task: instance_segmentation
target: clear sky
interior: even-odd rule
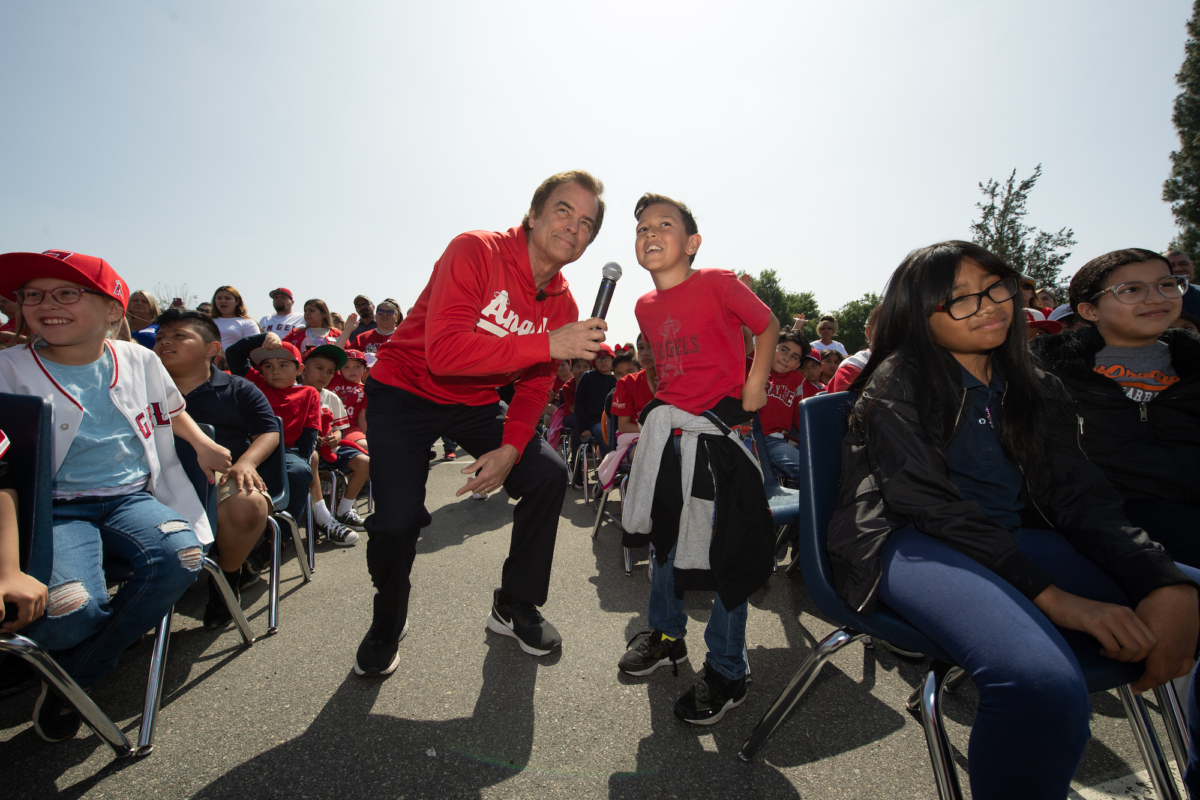
[[[653,286],[635,262],[633,204],[646,191],[669,194],[693,207],[704,239],[695,266],[778,271],[788,289],[813,291],[827,311],[881,286],[910,249],[946,238],[968,238],[980,181],[1045,169],[1029,203],[1030,223],[1048,229],[1071,226],[1079,242],[1067,270],[1119,246],[1165,247],[1175,228],[1160,191],[1177,141],[1170,118],[1191,6],[1186,2],[791,2],[742,4],[694,2],[514,3],[84,2],[0,3],[0,251],[67,249],[105,257],[135,289],[185,283],[201,296],[228,282],[242,290],[255,317],[271,312],[267,290],[285,284],[301,299],[319,295],[346,315],[357,292],[412,305],[448,240],[461,231],[518,225],[537,183],[555,171],[584,167],[606,182],[609,210],[602,231],[581,260],[565,268],[584,314],[591,308],[603,263],[614,259],[626,269],[610,315],[613,341],[634,338],[633,300]]]

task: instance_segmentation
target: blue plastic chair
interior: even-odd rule
[[[22,571],[29,571],[35,547],[48,546],[52,532],[52,508],[51,487],[53,476],[52,433],[51,429],[52,411],[50,403],[40,397],[0,393],[0,424],[10,441],[10,447],[3,458],[15,480],[18,500],[19,561]],[[121,758],[133,755],[136,750],[122,732],[45,650],[33,640],[20,634],[0,631],[0,654],[23,659],[78,713],[86,724]]]
[[[765,489],[776,528],[776,571],[778,567],[778,552],[784,541],[795,536],[794,532],[799,520],[799,491],[781,486],[776,477],[770,461],[759,416],[755,414],[752,425],[752,433],[761,468],[763,472]],[[789,568],[789,573],[797,564],[793,563]]]
[[[314,563],[311,497],[307,506],[306,530],[308,534],[308,548],[300,537],[298,521],[293,519],[286,510],[290,501],[290,491],[287,477],[282,419],[276,415],[277,430],[280,434],[278,445],[269,457],[259,465],[259,472],[271,496],[272,512],[268,518],[273,534],[273,556],[270,571],[270,584],[268,614],[268,635],[277,632],[280,582],[280,566],[282,558],[282,537],[279,523],[281,519],[290,526],[304,582],[311,582]]]
[[[802,698],[830,657],[852,642],[871,636],[934,658],[929,670],[908,702],[908,709],[923,725],[939,795],[942,800],[957,800],[962,797],[956,768],[942,720],[941,701],[946,684],[963,672],[941,649],[892,610],[880,603],[870,617],[853,612],[836,593],[826,550],[826,529],[836,506],[839,486],[841,446],[848,412],[859,395],[846,392],[809,398],[800,403],[800,457],[799,493],[804,496],[803,513],[799,514],[799,559],[806,589],[819,610],[840,626],[816,645],[743,745],[738,757],[749,762]],[[1141,696],[1135,696],[1128,684],[1130,665],[1114,661],[1110,665],[1084,671],[1091,693],[1117,688],[1152,781],[1161,799],[1182,797],[1170,773]],[[1154,689],[1180,773],[1186,769],[1188,736],[1178,698],[1170,682]]]

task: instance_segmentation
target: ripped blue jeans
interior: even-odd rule
[[[55,656],[58,662],[83,688],[89,688],[114,669],[121,653],[155,625],[199,575],[204,551],[188,521],[145,491],[129,495],[64,502],[54,504],[52,562],[48,575],[33,575],[50,587],[45,615],[21,631]],[[111,599],[107,591],[106,566],[126,582]]]

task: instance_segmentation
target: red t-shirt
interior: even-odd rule
[[[820,392],[825,390],[823,386],[814,383],[803,378],[800,391],[802,400],[814,396]]]
[[[507,413],[502,441],[522,452],[532,437],[557,371],[558,361],[549,356],[549,331],[579,320],[577,305],[561,272],[540,292],[534,283],[524,228],[519,225],[504,232],[471,231],[454,238],[435,265],[430,280],[395,336],[379,348],[371,374],[375,379],[440,404],[482,406],[498,403],[497,388],[516,382],[515,392]]]
[[[339,372],[330,381],[326,388],[336,394],[342,401],[346,411],[350,431],[358,431],[357,421],[359,413],[366,407],[365,387],[361,384],[350,383]],[[362,339],[363,333],[358,339]]]
[[[328,343],[335,344],[343,331],[331,327],[323,337],[319,337],[314,334],[310,334],[308,328],[298,327],[289,332],[281,341],[295,345],[302,355],[313,347]]]
[[[266,382],[258,371],[252,365],[243,377],[250,381],[262,391],[276,415],[282,419],[284,428],[283,432],[285,447],[292,447],[306,427],[317,431],[321,431],[321,404],[320,395],[314,387],[298,385],[282,389],[277,389]]]
[[[806,381],[803,375],[797,369],[786,373],[770,372],[768,385],[767,404],[758,412],[764,435],[781,432],[786,433],[794,426],[798,426],[798,400],[797,395]]]
[[[577,381],[574,375],[560,388],[560,394],[567,409],[567,414],[573,414],[577,387]]]
[[[644,369],[618,380],[611,407],[614,416],[629,416],[634,424],[638,424],[640,411],[653,399],[654,395],[649,386]]]
[[[654,290],[638,299],[635,311],[643,336],[654,348],[658,381],[657,398],[689,413],[697,415],[714,407],[724,397],[740,398],[745,381],[745,350],[741,328],[744,324],[757,335],[766,329],[771,313],[768,307],[729,270],[700,269],[679,285],[664,291]]]
[[[390,334],[382,334],[377,329],[373,329],[358,335],[351,342],[350,349],[358,350],[364,353],[377,353],[379,347],[390,339],[398,328]]]

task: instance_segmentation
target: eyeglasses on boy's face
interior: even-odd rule
[[[982,302],[982,298],[986,296],[997,304],[1010,300],[1020,291],[1020,286],[1016,277],[1010,275],[993,284],[983,291],[952,298],[949,302],[936,307],[935,311],[948,313],[951,318],[957,320],[967,319],[979,312]]]
[[[22,306],[36,306],[41,304],[48,294],[57,303],[61,305],[72,305],[79,302],[85,293],[89,293],[104,297],[108,297],[104,293],[89,289],[77,287],[59,287],[50,290],[30,289],[20,289],[15,293],[18,301]]]
[[[1091,297],[1091,302],[1094,302],[1103,295],[1110,292],[1121,304],[1136,304],[1145,301],[1149,295],[1150,286],[1154,286],[1164,299],[1179,299],[1188,291],[1189,281],[1186,276],[1174,275],[1153,284],[1149,284],[1139,281],[1126,282],[1105,288]]]

